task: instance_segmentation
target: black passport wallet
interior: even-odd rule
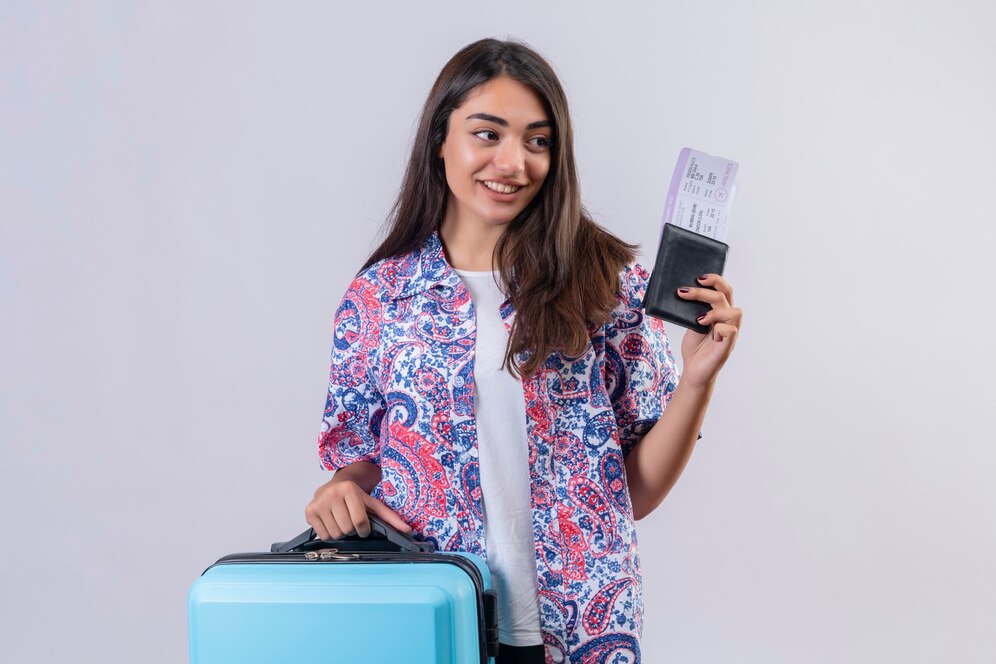
[[[643,307],[648,314],[703,334],[708,332],[709,327],[698,324],[697,318],[711,310],[711,305],[698,301],[681,299],[676,292],[679,287],[702,287],[697,280],[697,276],[708,273],[722,274],[729,248],[727,244],[666,222],[656,260],[643,302]]]

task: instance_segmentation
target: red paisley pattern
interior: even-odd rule
[[[635,527],[626,484],[624,457],[661,415],[679,379],[661,321],[644,316],[641,303],[649,274],[636,263],[624,269],[612,322],[589,330],[592,346],[578,358],[553,353],[524,385],[541,627],[548,662],[640,662],[639,638],[642,630],[642,586]],[[364,459],[381,465],[383,480],[372,492],[413,526],[417,538],[433,541],[440,550],[467,551],[486,557],[474,408],[474,348],[476,332],[471,297],[445,259],[438,236],[434,233],[419,250],[374,264],[352,281],[336,314],[328,395],[318,447],[323,468],[333,470]],[[500,312],[510,327],[515,313],[507,301]]]

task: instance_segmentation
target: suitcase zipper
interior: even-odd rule
[[[341,562],[358,559],[359,554],[355,553],[340,553],[337,548],[328,548],[309,551],[304,553],[305,559],[309,561],[322,561],[333,560]]]
[[[352,562],[401,562],[428,563],[444,561],[462,568],[471,576],[479,592],[484,592],[483,576],[475,564],[463,556],[439,552],[422,554],[402,553],[368,553],[356,552],[344,553],[335,548],[327,548],[308,552],[266,553],[240,553],[223,557],[210,567],[222,564],[253,563],[305,563],[319,561]]]

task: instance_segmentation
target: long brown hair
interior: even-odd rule
[[[424,105],[400,193],[388,217],[386,238],[365,262],[363,269],[382,259],[402,255],[416,249],[442,224],[449,195],[443,163],[438,154],[448,132],[450,115],[475,88],[503,74],[530,88],[541,100],[553,124],[550,168],[540,190],[528,206],[510,222],[496,245],[493,259],[516,313],[504,362],[514,372],[528,377],[556,350],[572,356],[583,354],[589,342],[588,328],[606,323],[616,302],[620,270],[634,258],[636,246],[621,241],[594,222],[582,205],[573,148],[573,133],[566,96],[552,67],[536,52],[520,42],[483,39],[464,47],[443,67]],[[525,350],[526,360],[520,365],[515,356]]]

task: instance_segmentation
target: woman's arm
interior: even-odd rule
[[[693,387],[681,381],[672,396],[667,409],[657,422],[634,447],[627,456],[625,461],[628,484],[635,519],[639,520],[651,513],[662,501],[677,481],[686,465],[697,440],[714,386]]]
[[[333,477],[317,489],[305,510],[306,519],[322,539],[339,538],[354,532],[365,537],[371,532],[367,512],[376,514],[403,533],[412,530],[383,503],[369,495],[382,479],[379,461],[381,445],[380,426],[387,406],[370,369],[377,363],[371,356],[371,349],[378,348],[381,316],[379,287],[366,271],[353,280],[336,312],[327,397],[318,444],[319,455],[323,468],[336,471]]]
[[[374,463],[365,461],[359,461],[336,471],[327,485],[343,481],[349,480],[354,482],[367,493],[369,494],[381,480],[382,475],[380,466]]]
[[[742,310],[733,306],[733,294],[731,285],[719,275],[710,274],[699,277],[699,284],[715,288],[679,288],[678,295],[684,299],[708,302],[713,308],[698,321],[711,328],[705,336],[689,330],[685,332],[681,348],[684,366],[681,378],[663,415],[626,456],[627,481],[635,518],[640,519],[652,513],[676,483],[689,459],[702,426],[718,373],[732,352],[742,321]]]

